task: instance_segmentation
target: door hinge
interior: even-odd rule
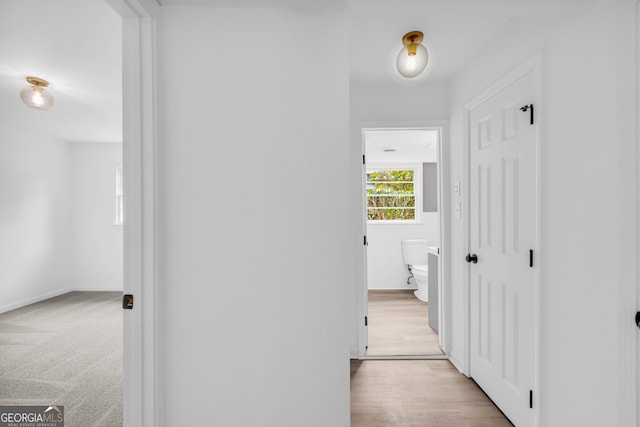
[[[367,246],[368,245],[367,236],[365,236],[367,235],[363,236],[363,245]]]
[[[635,316],[635,322],[638,328],[640,328],[640,312],[637,312]]]
[[[364,320],[365,326],[368,326],[368,317],[366,316],[365,315]]]
[[[531,248],[529,251],[529,266],[532,267],[533,267],[533,251]]]
[[[521,111],[525,112],[530,111],[530,124],[533,125],[534,123],[534,105],[532,104],[528,104],[530,105],[526,105],[520,108]]]
[[[530,390],[529,397],[529,405],[532,410],[533,407],[533,392],[534,391]]]
[[[124,296],[123,294],[122,307],[124,309],[132,309],[134,304],[134,300],[133,295],[129,294],[125,294]]]
[[[362,156],[362,164],[365,165],[366,163],[366,158],[364,154]]]

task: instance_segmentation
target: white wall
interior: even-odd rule
[[[406,85],[379,83],[363,83],[356,81],[351,81],[350,94],[350,111],[352,123],[356,124],[361,121],[368,122],[404,122],[448,119],[450,112],[450,88],[446,82],[415,85]]]
[[[71,196],[69,190],[71,185],[70,162],[67,145],[23,129],[15,129],[6,124],[0,124],[0,223],[0,258],[2,266],[0,270],[0,312],[7,311],[60,293],[69,287],[69,273]],[[41,112],[27,111],[34,114],[35,121]]]
[[[72,288],[80,290],[122,290],[123,282],[123,233],[122,226],[114,225],[115,217],[115,170],[122,165],[122,144],[112,143],[69,143],[72,165],[73,231],[71,265]]]
[[[162,393],[165,426],[206,424],[213,416],[217,424],[227,426],[349,426],[349,370],[347,302],[354,275],[352,254],[361,248],[361,240],[350,240],[349,216],[334,206],[349,206],[348,193],[343,189],[349,172],[347,11],[314,12],[247,8],[164,7],[163,25],[158,28],[160,47],[158,179],[158,248],[160,365],[159,376]]]
[[[0,270],[0,313],[72,290],[122,290],[122,227],[113,226],[115,165],[121,163],[122,149],[120,144],[91,144],[62,142],[25,129],[18,129],[5,125],[0,125],[0,198],[0,258],[4,267]]]
[[[403,263],[401,247],[401,241],[407,239],[428,239],[431,246],[438,246],[438,229],[439,225],[437,213],[421,213],[423,224],[369,224],[367,228],[368,243],[367,252],[367,280],[369,289],[416,289],[415,279],[408,285],[406,281],[408,274],[407,266]]]
[[[628,374],[622,371],[625,343],[634,341],[634,332],[628,322],[633,313],[620,313],[621,302],[625,299],[626,285],[634,280],[634,226],[635,198],[634,131],[635,1],[605,1],[603,6],[576,24],[563,26],[523,25],[494,43],[455,83],[451,124],[452,183],[462,179],[463,107],[466,102],[534,53],[541,53],[543,74],[542,103],[537,111],[542,132],[541,149],[541,246],[539,250],[540,298],[540,383],[537,392],[541,427],[572,426],[631,425],[631,420],[625,417],[637,403],[628,400],[632,395],[626,387]],[[466,350],[462,332],[464,325],[464,305],[463,258],[467,249],[462,237],[462,221],[452,218],[452,270],[454,339],[450,353],[461,364]],[[452,198],[452,204],[463,200]]]

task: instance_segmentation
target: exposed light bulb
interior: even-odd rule
[[[32,95],[31,100],[35,105],[42,106],[44,103],[44,98],[42,95],[41,87],[40,89],[38,86],[35,86]]]
[[[428,52],[425,46],[421,44],[415,44],[412,46],[404,47],[403,48],[398,55],[396,63],[399,73],[406,78],[412,78],[418,76],[427,66],[429,57]],[[413,46],[415,47],[415,53],[412,54]]]
[[[32,77],[28,77],[27,80],[30,84],[29,86],[23,88],[20,93],[22,101],[29,107],[38,110],[46,111],[52,107],[54,103],[53,96],[42,86],[47,86],[49,83],[44,80]]]

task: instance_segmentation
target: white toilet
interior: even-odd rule
[[[411,277],[415,279],[418,288],[414,293],[419,300],[426,302],[428,301],[428,265],[428,247],[429,241],[425,239],[410,239],[401,241],[403,261],[407,266],[411,275],[407,280],[408,284]]]

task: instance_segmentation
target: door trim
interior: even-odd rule
[[[156,163],[155,156],[156,134],[155,77],[156,63],[155,34],[156,22],[160,14],[160,5],[154,0],[105,0],[122,17],[123,117],[123,158],[126,219],[123,227],[124,241],[124,292],[135,296],[135,308],[123,312],[124,331],[123,374],[123,426],[128,427],[142,427],[163,426],[163,420],[160,414],[158,375],[158,354],[156,280],[156,223],[155,219],[156,201]]]
[[[463,122],[464,135],[463,152],[463,210],[463,241],[466,247],[465,253],[470,253],[470,207],[471,197],[469,190],[471,186],[470,175],[470,114],[473,109],[513,83],[530,73],[534,73],[534,79],[536,83],[534,104],[536,113],[535,119],[536,129],[535,141],[536,145],[535,175],[535,223],[536,229],[534,255],[534,320],[534,395],[540,395],[542,385],[540,379],[540,320],[541,316],[540,297],[540,282],[541,272],[544,267],[540,261],[539,251],[541,244],[541,139],[543,121],[540,113],[542,109],[542,59],[539,54],[534,56],[514,69],[464,105]],[[470,272],[469,267],[465,266],[463,275],[464,281],[463,291],[464,319],[463,323],[465,348],[463,361],[454,361],[454,365],[466,376],[472,377],[470,370],[471,345],[470,302]],[[539,411],[540,405],[534,405],[534,425],[539,427]]]
[[[620,300],[621,308],[621,325],[627,325],[634,332],[628,331],[636,340],[628,343],[626,339],[622,340],[621,354],[624,359],[620,365],[620,378],[633,378],[621,384],[621,425],[629,425],[640,426],[640,407],[637,403],[640,396],[640,331],[629,321],[628,316],[640,310],[640,188],[638,184],[640,176],[640,148],[640,120],[640,8],[640,0],[636,0],[636,13],[634,25],[636,33],[634,50],[635,58],[635,67],[634,71],[635,79],[635,102],[633,116],[636,120],[635,127],[636,156],[634,167],[635,178],[632,182],[634,187],[632,191],[635,198],[632,203],[635,210],[635,256],[636,260],[632,274],[635,283],[621,284]],[[627,336],[626,330],[622,333]]]
[[[405,122],[400,121],[386,122],[359,122],[355,123],[353,138],[360,141],[361,154],[364,153],[364,130],[389,130],[400,129],[404,130],[419,129],[439,130],[438,162],[440,166],[438,174],[438,192],[440,238],[439,275],[439,288],[441,297],[440,324],[440,330],[439,339],[444,355],[438,355],[439,359],[448,358],[451,339],[451,292],[449,284],[450,252],[450,211],[449,206],[450,196],[447,190],[450,184],[449,171],[449,122],[445,120],[428,120]],[[362,271],[357,282],[358,343],[357,354],[351,358],[364,360],[369,358],[365,355],[365,348],[367,329],[361,320],[366,315],[367,305],[367,296],[366,259],[366,248],[364,248],[361,261]],[[358,184],[361,195],[359,220],[362,229],[366,234],[367,226],[365,219],[366,211],[363,177],[360,173]],[[399,356],[386,357],[392,360],[401,360],[407,357]]]

